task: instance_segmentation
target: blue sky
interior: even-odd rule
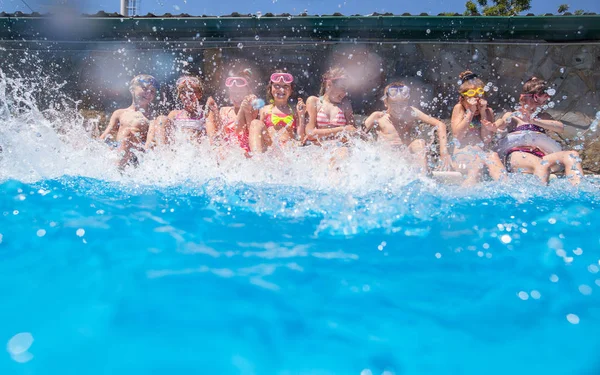
[[[175,14],[186,13],[193,15],[219,15],[228,14],[235,11],[242,13],[268,12],[297,14],[307,10],[309,14],[331,14],[335,12],[339,12],[346,15],[391,12],[395,14],[400,14],[406,12],[413,14],[424,12],[436,15],[441,12],[464,12],[466,0],[428,0],[418,1],[366,0],[231,0],[217,1],[195,0],[141,0],[141,11],[143,15],[149,12],[157,14],[171,13]],[[44,13],[65,5],[75,8],[82,13],[95,13],[100,10],[111,12],[118,12],[120,0],[23,0],[35,11]],[[532,9],[528,11],[536,14],[547,13],[555,13],[559,5],[563,3],[569,4],[572,11],[578,9],[600,13],[600,0],[532,0]],[[0,11],[12,12],[17,11],[30,12],[22,0],[0,0]]]

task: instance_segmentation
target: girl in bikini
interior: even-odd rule
[[[546,135],[546,131],[553,131],[561,134],[564,130],[564,124],[556,120],[546,113],[542,112],[543,107],[550,97],[547,83],[539,78],[533,77],[524,84],[520,100],[520,107],[517,112],[511,112],[504,114],[502,118],[497,121],[498,126],[509,126],[509,134],[499,144],[499,151],[504,157],[511,171],[533,174],[538,177],[543,184],[547,184],[549,176],[553,169],[557,171],[564,168],[565,174],[573,185],[578,185],[583,175],[579,154],[575,151],[562,151],[559,144]]]
[[[460,97],[452,112],[451,125],[455,146],[453,155],[456,170],[467,174],[463,186],[474,185],[480,180],[484,167],[487,167],[490,176],[495,180],[503,179],[506,175],[506,171],[497,153],[489,150],[487,148],[494,134],[503,129],[494,123],[494,114],[492,109],[488,107],[485,95],[484,83],[472,71],[466,71],[460,74],[461,83],[459,87]]]
[[[219,112],[222,126],[219,132],[219,136],[227,145],[235,145],[240,147],[248,158],[250,152],[249,133],[249,125],[253,118],[246,118],[246,114],[241,108],[248,106],[251,93],[249,82],[251,75],[250,69],[245,69],[238,74],[228,77],[225,82],[228,92],[229,100],[233,106],[222,107]]]
[[[321,143],[333,140],[344,143],[348,141],[348,136],[356,133],[357,129],[355,123],[351,104],[347,97],[348,76],[343,68],[336,67],[330,69],[323,75],[320,96],[312,96],[307,99],[307,111],[309,118],[306,127],[306,134],[303,141],[309,141],[313,143]]]
[[[306,106],[301,98],[298,98],[295,112],[289,102],[289,100],[294,90],[294,78],[291,74],[281,71],[276,71],[270,76],[270,80],[267,89],[267,99],[271,104],[262,107],[259,114],[259,119],[251,122],[250,131],[250,148],[253,153],[262,153],[275,142],[284,145],[298,136],[300,138],[304,136]]]
[[[215,137],[219,119],[218,108],[213,98],[209,97],[206,104],[208,108],[208,114],[206,114],[203,107],[200,103],[203,92],[203,87],[200,80],[196,77],[188,76],[183,76],[176,81],[177,95],[182,105],[182,109],[171,111],[168,116],[160,116],[150,129],[146,144],[146,148],[152,147],[155,143],[164,145],[173,143],[177,132],[184,134],[191,141],[199,143],[203,138],[207,136],[211,139]]]

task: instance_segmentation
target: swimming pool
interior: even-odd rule
[[[80,177],[62,177],[28,183],[11,180],[2,181],[0,264],[2,309],[0,331],[8,350],[0,361],[2,373],[120,374],[135,373],[308,374],[359,374],[492,373],[596,374],[600,327],[599,223],[597,188],[590,183],[576,191],[564,181],[556,181],[547,189],[538,188],[533,181],[517,181],[508,186],[485,185],[467,196],[450,186],[436,186],[416,179],[404,186],[357,194],[264,183],[234,183],[217,178],[162,187],[137,185]]]
[[[0,374],[308,374],[405,375],[428,374],[598,374],[600,341],[600,195],[597,181],[590,177],[577,189],[560,179],[543,188],[526,176],[512,176],[507,183],[485,183],[466,190],[422,177],[396,157],[360,142],[338,172],[330,170],[325,156],[308,147],[286,155],[274,153],[248,160],[238,153],[219,160],[206,148],[181,147],[177,152],[140,155],[140,166],[121,174],[113,167],[115,156],[104,144],[90,139],[70,97],[61,92],[63,78],[34,80],[1,76],[14,88],[0,111],[0,294],[0,340],[7,349],[0,358]],[[326,50],[340,59],[369,63],[375,74],[361,77],[375,85],[381,71],[434,79],[437,84],[455,84],[455,67],[502,56],[504,62],[491,69],[499,78],[531,68],[509,56],[572,56],[555,46],[449,44],[445,45],[386,44],[369,49],[355,41]],[[126,75],[139,70],[158,71],[166,82],[187,63],[204,68],[199,59],[173,59],[183,46],[164,47],[161,40],[155,50],[126,50],[121,43],[100,40],[92,51],[78,51],[86,73],[64,82],[73,92],[82,86],[93,88],[81,95],[89,105],[116,109]],[[33,51],[16,48],[12,52],[15,61],[40,67],[38,73],[59,74],[72,51],[52,50],[41,40],[25,42]],[[303,59],[289,61],[297,67],[324,57],[325,46],[306,44]],[[230,63],[242,50],[234,40],[217,56]],[[56,102],[68,105],[38,111],[38,103],[50,91]],[[504,81],[495,104],[510,103],[514,90]],[[580,89],[578,67],[567,67],[565,82]],[[443,96],[430,107],[433,114],[448,110],[449,96]],[[187,42],[212,62],[199,37]],[[247,55],[266,50],[249,42],[243,49]],[[444,56],[439,65],[424,66],[433,56]],[[367,108],[381,104],[370,99],[361,103]],[[570,93],[568,100],[586,104]],[[226,42],[208,39],[207,46]]]

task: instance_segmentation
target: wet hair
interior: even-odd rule
[[[327,85],[327,81],[335,78],[347,76],[346,71],[343,67],[333,67],[326,71],[322,76],[322,79],[320,91],[320,96],[324,95],[326,90]]]
[[[548,88],[548,82],[536,77],[532,77],[524,83],[522,91],[523,94],[537,94],[539,95],[545,93]]]
[[[462,81],[458,88],[459,93],[462,93],[470,89],[481,87],[485,85],[484,83],[476,74],[469,70],[467,70],[459,74],[459,79]]]
[[[272,89],[273,82],[271,82],[270,77],[269,75],[269,82],[266,88],[266,96],[267,102],[270,102],[274,100],[274,98],[271,91]],[[291,94],[289,95],[293,94],[295,87],[295,81],[290,84],[291,88]],[[287,73],[289,72],[279,69],[272,72],[274,73]]]
[[[197,77],[188,75],[185,75],[180,77],[177,81],[178,84],[176,86],[178,96],[181,92],[191,88],[191,89],[198,90],[203,95],[204,89],[201,79]]]
[[[149,85],[153,86],[158,91],[159,87],[157,80],[153,76],[146,74],[140,74],[132,78],[129,84],[129,88],[131,89],[136,86]]]

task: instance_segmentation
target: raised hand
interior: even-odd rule
[[[219,110],[218,106],[216,102],[212,96],[208,98],[206,104],[209,110],[215,114],[217,114]]]
[[[306,111],[306,106],[302,98],[298,98],[298,101],[296,106],[296,110],[298,114],[298,117],[301,118],[305,115]]]

